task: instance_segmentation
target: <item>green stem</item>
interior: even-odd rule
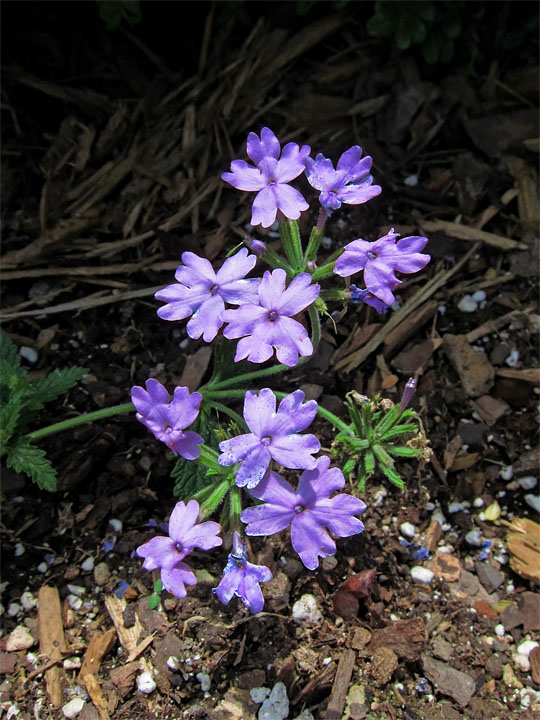
[[[59,422],[29,433],[25,437],[31,441],[36,440],[58,432],[68,430],[79,425],[104,419],[118,415],[134,411],[134,407],[132,403],[124,404],[102,409],[97,411]]]
[[[285,220],[279,223],[279,230],[283,246],[288,259],[293,268],[295,274],[302,271],[304,265],[303,260],[303,255],[297,221]]]
[[[197,457],[197,462],[213,470],[218,471],[223,471],[223,467],[219,464],[218,459],[219,455],[216,451],[207,445],[204,444],[199,446],[200,454],[198,459]]]
[[[323,229],[319,230],[316,225],[312,229],[304,256],[304,261],[306,265],[309,261],[313,261],[316,256],[321,240],[323,236]]]
[[[230,487],[229,496],[229,511],[230,515],[229,522],[229,528],[232,530],[236,530],[241,531],[243,526],[240,520],[240,516],[242,511],[242,502],[240,489],[235,485]]]
[[[231,418],[242,428],[247,428],[244,419],[237,413],[221,403],[215,401],[211,399],[205,394],[203,396],[206,403],[211,407],[227,415]]]
[[[275,268],[280,268],[284,269],[287,274],[290,278],[294,277],[294,271],[292,266],[284,259],[267,246],[264,252],[261,256],[261,259],[267,263],[270,267]]]

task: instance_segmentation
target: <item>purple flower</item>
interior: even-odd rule
[[[222,539],[216,536],[220,530],[219,524],[212,521],[198,523],[199,507],[197,501],[191,500],[186,504],[178,501],[171,515],[169,522],[169,537],[157,536],[136,549],[137,556],[144,558],[143,568],[150,571],[161,567],[161,579],[165,589],[179,599],[186,595],[185,585],[196,585],[196,577],[187,564],[182,561],[195,548],[206,550],[222,545]]]
[[[376,297],[368,290],[359,288],[351,283],[350,288],[351,301],[357,304],[364,303],[372,307],[380,314],[384,314],[389,310],[389,305],[380,300]]]
[[[417,381],[416,378],[409,378],[405,386],[401,399],[399,407],[399,411],[402,412],[405,410],[411,401],[415,394],[417,385]]]
[[[223,320],[228,323],[223,333],[227,339],[243,338],[238,343],[235,361],[246,358],[252,362],[261,363],[271,358],[275,347],[277,358],[280,362],[291,367],[297,363],[299,355],[308,356],[313,353],[313,346],[306,330],[300,323],[291,317],[308,307],[318,296],[320,289],[319,284],[311,284],[311,276],[307,273],[298,274],[285,290],[286,272],[279,268],[272,271],[266,271],[259,287],[258,304],[247,303],[235,310],[226,310],[223,314]]]
[[[233,551],[229,554],[227,564],[224,569],[222,579],[217,587],[213,591],[224,605],[228,604],[234,595],[239,597],[243,603],[252,613],[257,614],[263,609],[264,599],[259,584],[272,579],[272,574],[268,567],[256,565],[248,562],[247,545],[236,530],[233,535]]]
[[[192,315],[187,325],[187,333],[194,340],[203,336],[204,341],[209,342],[214,339],[223,323],[222,316],[226,302],[236,305],[241,305],[246,302],[257,302],[257,289],[261,279],[243,279],[253,268],[257,259],[255,255],[248,255],[247,248],[243,248],[225,261],[216,274],[208,260],[190,252],[183,253],[182,258],[184,265],[180,265],[175,274],[177,282],[162,289],[155,293],[155,299],[168,303],[157,311],[159,317],[169,321],[181,320]]]
[[[345,486],[344,474],[337,468],[329,469],[330,459],[324,455],[317,460],[316,469],[306,471],[302,474],[296,491],[277,473],[269,471],[256,489],[249,492],[256,498],[262,500],[265,504],[243,510],[241,521],[247,523],[246,534],[254,536],[267,536],[281,531],[290,525],[292,546],[308,569],[315,570],[318,566],[318,557],[325,558],[335,554],[337,546],[327,530],[339,537],[346,537],[362,532],[365,526],[355,515],[364,512],[366,506],[364,502],[347,494],[339,494],[329,498],[331,493]]]
[[[373,243],[358,239],[346,245],[343,253],[336,262],[334,272],[342,277],[348,277],[364,269],[364,282],[367,289],[386,304],[391,305],[395,299],[392,291],[402,282],[394,276],[395,271],[406,273],[415,273],[422,269],[430,260],[430,256],[419,252],[424,248],[428,241],[426,237],[412,236],[403,238],[397,241],[398,234],[391,230],[388,235],[384,236]]]
[[[317,404],[313,399],[303,404],[304,394],[300,389],[284,397],[276,411],[276,398],[271,389],[263,388],[258,395],[251,391],[245,392],[244,417],[251,433],[240,435],[220,443],[219,447],[222,452],[218,459],[219,465],[228,466],[243,462],[235,478],[236,486],[254,488],[262,479],[272,458],[286,468],[306,469],[316,467],[316,460],[311,456],[320,450],[320,443],[314,434],[301,435],[296,434],[309,426],[317,413]]]
[[[287,184],[304,172],[306,161],[311,149],[306,144],[301,148],[295,143],[288,143],[280,153],[280,144],[274,133],[269,128],[263,127],[260,138],[253,132],[249,133],[247,143],[247,154],[256,166],[251,166],[243,160],[236,160],[231,163],[231,172],[224,172],[221,177],[235,188],[246,191],[257,191],[252,210],[251,225],[260,225],[266,228],[273,224],[279,209],[286,218],[295,220],[299,218],[302,211],[307,210],[309,205],[299,191]]]
[[[131,391],[131,400],[137,412],[136,418],[152,432],[157,439],[165,443],[175,455],[180,455],[186,459],[193,460],[199,457],[200,452],[197,446],[203,443],[203,438],[197,433],[192,431],[184,432],[185,428],[192,424],[198,415],[202,397],[200,393],[195,392],[190,394],[187,387],[175,387],[173,401],[170,401],[169,394],[163,385],[155,379],[151,378],[146,381],[146,390],[140,386],[133,387]]]
[[[381,193],[381,187],[373,184],[373,177],[369,173],[372,163],[372,159],[369,155],[361,159],[362,148],[356,145],[352,147],[341,155],[335,171],[331,160],[319,153],[315,159],[307,158],[306,176],[311,186],[320,191],[319,201],[328,214],[340,208],[342,203],[356,205],[364,203]]]

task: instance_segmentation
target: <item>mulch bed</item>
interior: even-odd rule
[[[268,125],[283,142],[296,141],[335,159],[354,143],[374,157],[373,175],[384,193],[365,206],[343,208],[331,218],[320,260],[353,238],[375,239],[389,230],[428,236],[431,264],[399,286],[399,307],[383,318],[364,306],[332,306],[317,356],[280,377],[280,390],[301,389],[340,416],[349,390],[398,400],[408,376],[419,376],[415,405],[430,443],[431,460],[423,464],[403,460],[404,493],[376,477],[366,489],[365,534],[338,542],[338,554],[309,573],[294,555],[285,533],[252,543],[253,556],[272,570],[263,613],[252,617],[236,602],[224,608],[211,592],[221,575],[225,552],[195,554],[200,581],[181,602],[165,594],[157,611],[147,607],[153,579],[132,552],[154,533],[147,523],[165,521],[174,504],[170,456],[133,417],[121,416],[51,437],[40,443],[58,470],[59,492],[45,495],[8,468],[2,470],[2,635],[0,639],[0,702],[6,718],[62,718],[70,700],[83,698],[80,720],[168,718],[250,719],[262,707],[250,691],[283,683],[290,704],[288,717],[396,719],[533,717],[540,708],[540,648],[524,653],[522,641],[537,640],[540,627],[538,492],[539,313],[538,308],[538,57],[515,48],[465,74],[462,64],[426,66],[415,52],[404,53],[365,34],[368,3],[353,3],[338,12],[322,2],[300,19],[293,3],[246,4],[247,26],[222,4],[143,4],[142,26],[106,32],[93,4],[45,3],[10,3],[5,13],[2,182],[3,197],[2,324],[14,342],[38,352],[29,368],[35,376],[75,364],[90,370],[80,385],[40,414],[35,427],[129,400],[130,387],[155,376],[167,386],[200,387],[211,365],[211,346],[187,338],[184,325],[158,320],[153,293],[169,281],[186,249],[218,262],[249,233],[273,243],[273,234],[249,229],[250,198],[228,189],[219,177],[234,158],[243,157],[248,132]],[[494,4],[477,35],[519,25],[517,11],[533,14],[530,4]],[[294,620],[293,604],[312,594],[320,617],[315,622]],[[300,222],[305,234],[315,219],[316,197],[307,184],[302,189],[313,205]],[[331,428],[319,419],[314,426],[324,447],[332,446]],[[192,33],[178,34],[179,12],[192,11]],[[147,671],[158,686],[150,693],[141,691],[140,677]],[[431,571],[430,582],[414,582],[416,565]],[[404,522],[414,525],[413,545],[402,536]],[[417,545],[428,548],[429,558],[415,558]]]

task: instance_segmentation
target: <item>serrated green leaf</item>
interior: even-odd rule
[[[57,369],[48,375],[35,382],[31,382],[30,389],[30,393],[25,404],[27,409],[31,411],[37,410],[42,408],[44,404],[53,400],[77,384],[88,371],[87,369],[75,366],[67,369]]]
[[[397,447],[389,446],[385,446],[386,451],[390,454],[400,457],[418,457],[422,452],[422,450],[415,448],[411,448],[399,446]]]
[[[395,485],[402,490],[404,489],[404,483],[402,479],[399,475],[393,468],[385,466],[381,462],[380,467],[382,471],[391,481]]]
[[[375,459],[373,451],[370,449],[366,451],[364,458],[365,474],[368,477],[372,475],[374,471],[375,467]]]
[[[412,433],[417,432],[418,428],[416,424],[412,423],[407,424],[395,426],[389,430],[381,436],[381,441],[385,442],[391,439],[400,435]]]
[[[204,488],[211,484],[212,480],[207,468],[197,462],[178,457],[170,476],[175,482],[173,490],[173,494],[181,500],[187,500]],[[217,426],[213,418],[211,408],[203,403],[196,421],[190,428],[202,436],[206,444],[216,450],[219,448],[215,437],[214,431]]]
[[[7,450],[6,445],[13,435],[19,419],[22,405],[22,399],[20,394],[16,394],[11,397],[9,402],[0,408],[0,456],[4,454]]]
[[[52,492],[57,489],[57,484],[56,473],[51,463],[46,457],[45,451],[33,445],[24,438],[20,438],[15,444],[8,448],[6,461],[6,465],[12,468],[17,472],[24,472],[37,484],[40,489],[44,489]]]
[[[13,366],[20,366],[21,360],[19,352],[17,347],[3,330],[0,330],[0,364],[7,363]]]

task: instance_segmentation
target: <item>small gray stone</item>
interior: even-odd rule
[[[453,654],[453,649],[450,643],[448,643],[441,635],[437,635],[433,642],[432,649],[434,656],[442,660],[446,661],[450,660]]]
[[[94,571],[94,579],[97,585],[102,586],[106,585],[111,575],[110,570],[108,566],[104,561],[95,566]]]
[[[439,661],[428,655],[424,654],[422,660],[424,672],[429,681],[435,686],[438,691],[453,698],[459,704],[463,707],[467,706],[471,698],[475,691],[475,681],[467,674],[457,670],[446,663]]]
[[[490,593],[496,590],[504,581],[504,575],[488,562],[476,562],[475,567],[479,580],[486,589]]]
[[[503,674],[503,667],[504,661],[498,653],[493,653],[488,659],[486,663],[486,670],[488,674],[492,677],[496,679],[500,679]]]

